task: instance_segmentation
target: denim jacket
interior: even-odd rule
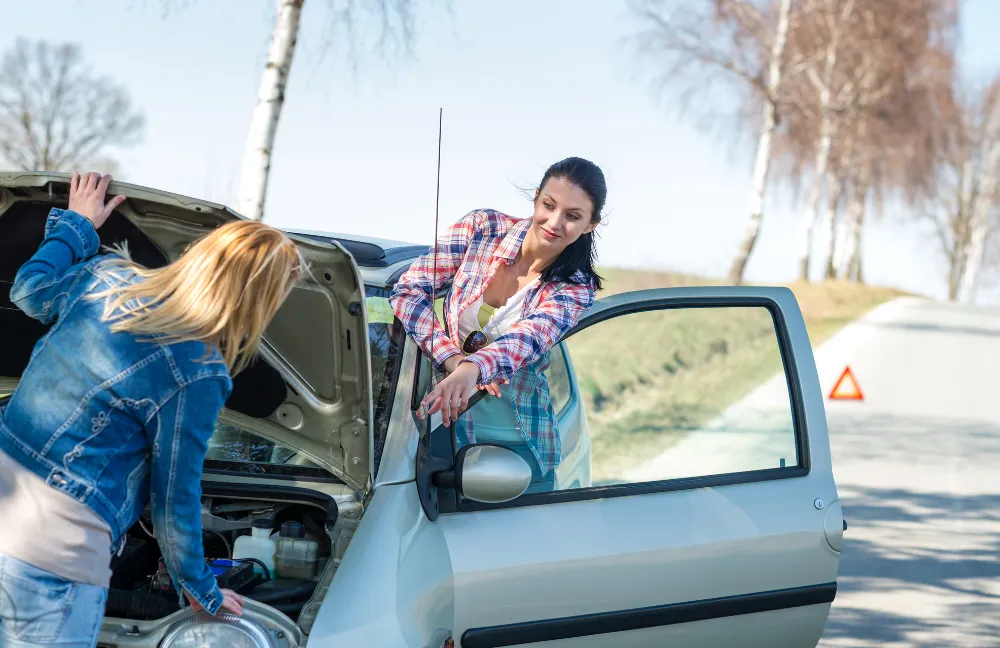
[[[112,333],[109,324],[101,321],[105,301],[87,298],[95,292],[142,279],[124,269],[107,270],[108,255],[98,255],[99,239],[91,221],[71,210],[52,209],[47,219],[44,238],[37,252],[19,269],[11,290],[11,300],[30,316],[52,327],[37,343],[14,394],[0,414],[0,449],[56,488],[88,506],[107,522],[112,532],[112,552],[124,546],[125,535],[149,503],[156,537],[180,599],[185,589],[210,613],[217,613],[223,596],[203,556],[201,513],[201,482],[203,462],[218,414],[232,390],[232,379],[219,351],[198,342],[165,343],[127,333]]]

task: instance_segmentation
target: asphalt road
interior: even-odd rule
[[[1000,310],[973,309],[915,300],[899,300],[886,305],[843,330],[815,353],[825,394],[849,362],[866,399],[862,402],[828,402],[827,407],[835,475],[848,525],[840,566],[839,591],[820,646],[825,648],[862,646],[934,648],[1000,646]]]

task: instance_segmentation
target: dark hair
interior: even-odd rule
[[[562,251],[555,261],[542,272],[541,281],[559,281],[579,284],[584,283],[592,283],[597,291],[602,289],[602,279],[597,273],[594,266],[596,259],[595,231],[584,234]],[[596,224],[601,221],[607,194],[607,188],[604,174],[598,166],[589,160],[577,157],[569,157],[553,164],[547,169],[537,189],[540,193],[549,179],[562,179],[578,187],[587,194],[593,205],[591,222]],[[575,276],[580,271],[586,279],[581,281]]]

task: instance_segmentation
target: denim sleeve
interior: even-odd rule
[[[44,238],[38,250],[18,271],[10,291],[11,301],[28,315],[46,324],[53,322],[58,316],[70,288],[78,275],[79,264],[95,255],[99,248],[99,239],[93,224],[85,217],[73,211],[52,208],[46,221]]]
[[[214,432],[216,419],[231,389],[231,381],[222,376],[210,376],[195,380],[180,389],[159,409],[158,424],[150,429],[152,447],[151,482],[151,506],[155,533],[165,562],[183,606],[183,590],[187,591],[213,616],[219,609],[223,597],[214,576],[204,560],[201,517],[201,478],[208,441]]]

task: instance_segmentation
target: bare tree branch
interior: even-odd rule
[[[95,77],[84,62],[78,46],[71,44],[54,45],[43,42],[32,43],[19,38],[13,48],[6,53],[0,63],[0,156],[8,163],[25,170],[69,170],[91,166],[106,171],[118,165],[104,153],[108,148],[128,146],[136,143],[142,132],[144,121],[140,111],[133,107],[126,91],[106,77]]]
[[[719,104],[711,94],[717,81],[723,81],[727,89],[737,94],[736,111],[740,114],[757,114],[752,119],[743,121],[735,130],[744,133],[754,130],[757,140],[747,229],[731,266],[729,280],[740,284],[761,227],[764,199],[772,157],[772,145],[783,118],[784,100],[783,88],[788,76],[788,66],[803,70],[802,58],[793,54],[786,46],[793,26],[799,23],[797,8],[810,0],[717,0],[680,5],[672,0],[631,0],[632,9],[642,25],[633,43],[640,55],[654,61],[658,65],[657,84],[680,96],[679,110],[683,111],[696,100],[700,111],[708,114]]]

